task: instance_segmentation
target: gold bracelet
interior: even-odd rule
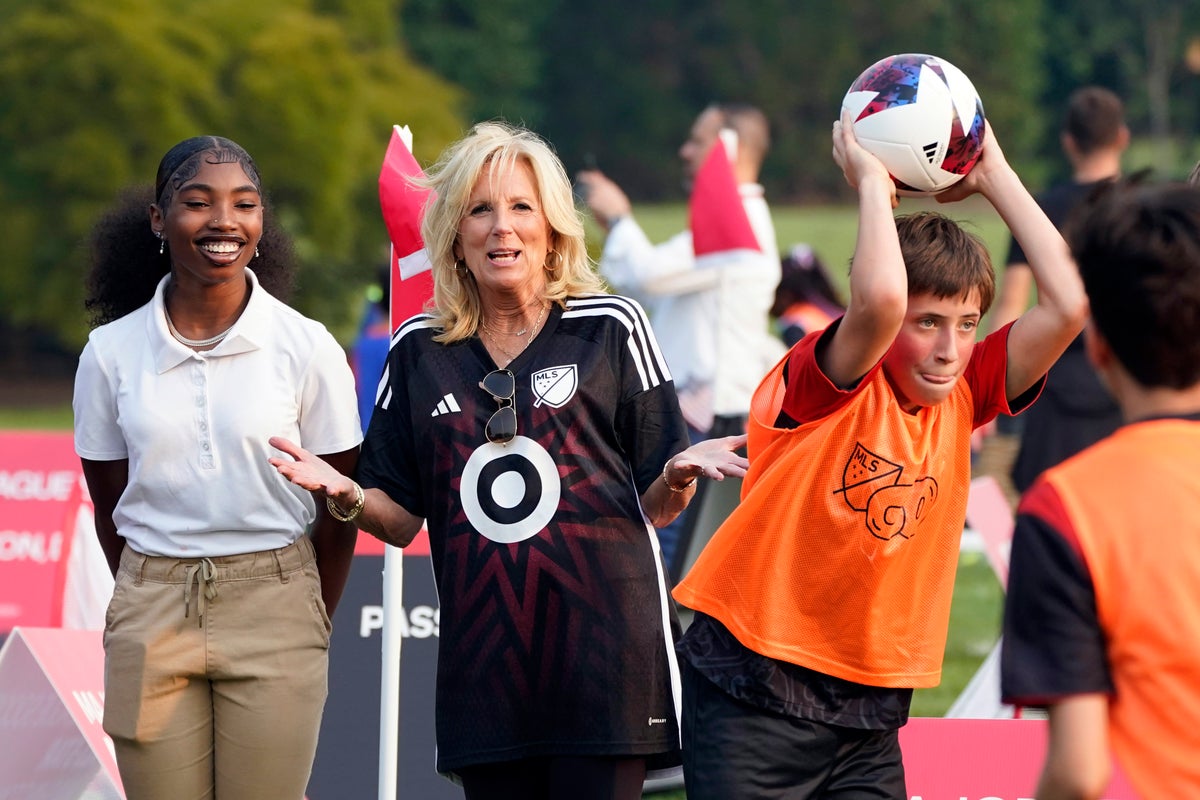
[[[681,493],[685,491],[694,484],[696,480],[696,476],[694,476],[685,484],[681,487],[677,487],[672,484],[667,477],[667,473],[672,461],[670,458],[664,465],[662,476],[664,483],[669,490],[674,493]]]
[[[343,510],[335,503],[331,497],[327,495],[326,502],[329,513],[336,519],[342,522],[350,522],[357,518],[364,508],[365,502],[365,495],[364,491],[360,485],[352,481],[356,494],[354,506],[348,512]]]

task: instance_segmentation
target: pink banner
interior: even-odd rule
[[[1025,800],[1033,798],[1044,757],[1046,742],[1046,722],[1042,720],[1005,720],[914,718],[899,732],[904,757],[907,787],[910,800]],[[1113,779],[1103,797],[1107,800],[1136,800],[1136,795],[1122,772],[1114,765]]]
[[[19,626],[56,627],[62,623],[62,598],[63,576],[73,531],[65,530],[70,504],[78,501],[82,474],[69,433],[0,432],[0,634]]]
[[[689,228],[693,233],[693,250],[696,257],[737,250],[762,251],[761,247],[747,215],[730,160],[730,153],[722,139],[718,138],[695,177],[689,200]]]

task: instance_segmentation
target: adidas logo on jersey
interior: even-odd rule
[[[431,414],[431,418],[441,415],[462,411],[452,393],[447,393],[439,402]]]

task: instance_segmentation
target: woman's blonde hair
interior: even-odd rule
[[[561,303],[569,296],[604,291],[604,286],[587,254],[583,221],[574,204],[571,186],[566,170],[549,145],[530,130],[498,122],[478,123],[467,136],[449,147],[420,183],[437,193],[424,210],[422,234],[432,268],[434,289],[432,313],[441,331],[434,340],[447,344],[474,336],[481,319],[481,303],[475,280],[465,268],[456,269],[454,250],[460,223],[466,214],[470,193],[482,173],[493,164],[497,170],[492,174],[505,174],[520,161],[529,165],[533,173],[539,202],[551,229],[550,247],[544,268],[548,272],[544,300]]]

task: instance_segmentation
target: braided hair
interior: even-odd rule
[[[138,185],[124,189],[93,227],[89,241],[90,268],[85,287],[85,307],[90,314],[90,324],[95,327],[122,317],[150,301],[159,282],[171,269],[170,253],[161,253],[162,244],[149,227],[149,207],[155,204],[165,213],[179,187],[196,174],[203,163],[238,163],[263,196],[259,174],[249,154],[238,144],[222,137],[202,136],[184,140],[170,149],[160,162],[154,186]],[[285,302],[290,298],[294,282],[295,256],[290,236],[275,224],[264,197],[263,229],[256,256],[250,265],[264,290]]]

